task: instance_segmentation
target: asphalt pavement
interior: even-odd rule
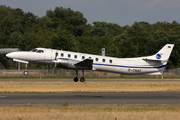
[[[0,96],[0,105],[60,105],[66,103],[74,105],[76,104],[89,105],[105,105],[116,105],[120,104],[125,105],[132,105],[130,104],[139,105],[149,104],[154,105],[163,105],[161,104],[170,105],[180,105],[180,93],[168,93],[162,92],[164,93],[47,93],[49,94],[45,93],[40,94],[40,93],[35,94],[27,93],[1,93]]]

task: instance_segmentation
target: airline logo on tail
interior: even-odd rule
[[[156,57],[157,59],[161,59],[161,54],[157,54]]]

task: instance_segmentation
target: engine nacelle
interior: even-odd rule
[[[58,67],[69,69],[75,69],[75,67],[73,63],[72,63],[67,59],[63,58],[60,58],[56,61],[54,62],[57,63],[57,67]]]
[[[60,63],[64,64],[63,63],[65,64],[66,63],[68,63],[68,59],[63,59],[61,58],[59,59],[55,62],[59,64]]]

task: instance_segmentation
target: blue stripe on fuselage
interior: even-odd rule
[[[164,65],[156,67],[141,67],[131,66],[127,66],[117,65],[103,64],[93,63],[93,65],[107,66],[118,67],[132,68],[142,68],[149,69],[158,68],[162,68],[166,66],[167,65]]]

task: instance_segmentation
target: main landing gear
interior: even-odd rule
[[[84,82],[85,81],[84,74],[84,70],[82,70],[82,77],[80,78],[80,82]],[[74,70],[76,71],[76,77],[74,78],[74,82],[78,82],[78,70]]]

